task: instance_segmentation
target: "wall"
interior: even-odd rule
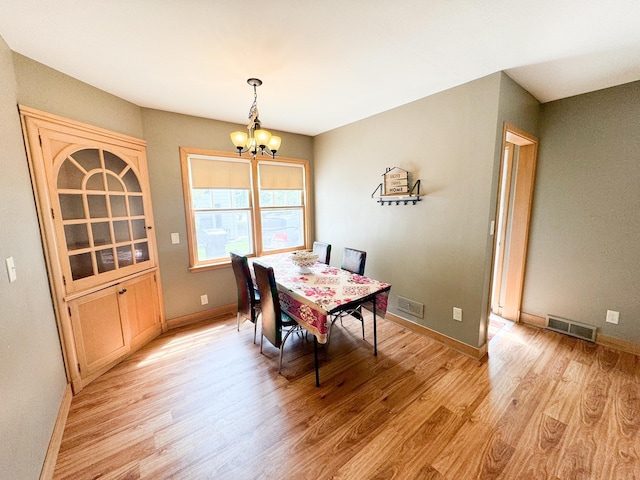
[[[194,273],[188,272],[189,265],[179,152],[180,146],[232,151],[229,133],[243,127],[235,124],[142,108],[115,96],[70,77],[14,52],[19,103],[31,107],[146,140],[152,198],[166,318],[172,319],[235,303],[236,297],[235,285],[230,268]],[[284,156],[312,160],[312,137],[273,131],[280,134],[283,140],[280,153]],[[180,233],[181,243],[173,246],[169,239],[172,232]],[[205,293],[209,295],[209,305],[200,306],[200,295]]]
[[[32,107],[50,113],[142,139],[142,129],[140,108],[135,105],[120,98],[98,89],[19,54],[13,53],[18,87],[18,98],[21,105]]]
[[[243,127],[235,124],[149,109],[142,109],[142,116],[148,156],[152,198],[163,288],[166,318],[173,319],[237,302],[236,289],[231,268],[189,272],[189,259],[179,151],[180,146],[228,151],[232,149],[229,133]],[[272,131],[282,136],[282,147],[280,152],[281,156],[312,160],[312,137]],[[181,242],[175,245],[171,244],[171,232],[179,233]],[[209,305],[201,306],[199,296],[206,293],[209,298]]]
[[[12,54],[4,40],[0,37],[0,156],[2,167],[0,178],[0,306],[0,451],[0,477],[17,480],[38,478],[41,470],[66,385],[66,379],[52,302],[50,297],[44,258],[17,108],[18,99]],[[9,283],[5,268],[5,258],[12,256],[17,269],[17,281]]]
[[[340,265],[342,248],[346,246],[366,250],[368,254],[365,274],[391,283],[390,312],[475,347],[485,343],[480,335],[487,299],[485,289],[490,215],[495,213],[494,186],[499,97],[502,74],[498,73],[317,136],[315,146],[316,230],[318,239],[333,244],[332,264]],[[423,200],[416,205],[380,206],[371,197],[386,167],[400,166],[422,181]],[[398,294],[424,304],[424,318],[418,318],[397,310],[396,303]],[[453,306],[463,308],[463,322],[452,321]]]
[[[496,127],[494,163],[492,182],[492,195],[488,212],[489,216],[488,221],[497,220],[497,207],[499,184],[499,177],[502,153],[504,124],[507,123],[535,137],[539,135],[539,125],[540,103],[528,92],[515,82],[506,73],[501,73],[498,107],[498,119]],[[492,235],[487,237],[485,249],[485,274],[483,292],[483,297],[488,301],[486,307],[482,309],[479,336],[479,343],[483,344],[486,337],[486,328],[488,324],[489,300],[491,293],[491,277],[493,261],[493,252],[495,239]]]
[[[603,334],[640,344],[640,220],[640,81],[553,102],[543,105],[541,119],[541,141],[522,311],[541,316],[552,314],[597,326]],[[619,325],[606,324],[604,320],[608,309],[621,312]]]

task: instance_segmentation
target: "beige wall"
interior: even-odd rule
[[[37,479],[40,473],[66,385],[66,379],[52,302],[50,296],[44,259],[27,162],[16,105],[18,100],[12,54],[4,41],[0,36],[0,155],[2,170],[0,177],[0,388],[0,477],[8,479]],[[9,283],[4,263],[6,257],[13,257],[17,270],[17,281]]]
[[[18,99],[20,104],[71,119],[139,138],[142,138],[142,129],[140,107],[108,93],[61,73],[20,54],[14,53],[14,61],[18,86]]]
[[[353,247],[368,251],[366,274],[392,284],[389,310],[395,314],[476,347],[485,341],[478,339],[486,303],[485,294],[487,245],[490,241],[489,221],[493,199],[493,184],[501,75],[498,73],[317,136],[315,146],[316,230],[318,239],[333,244],[332,264],[340,265],[343,247]],[[416,179],[422,179],[423,200],[416,205],[380,206],[371,196],[387,167],[396,166],[410,171]],[[396,309],[398,294],[424,304],[424,318],[417,318]],[[463,322],[452,320],[453,306],[463,308]]]
[[[499,171],[501,163],[503,127],[507,123],[537,138],[539,134],[539,123],[540,104],[533,96],[504,73],[501,73],[499,101],[498,106],[498,119],[496,127],[495,152],[494,168],[492,182],[492,197],[489,209],[489,221],[496,220],[499,183]],[[487,299],[487,306],[481,312],[482,317],[480,322],[479,341],[481,345],[486,337],[485,328],[488,324],[489,304],[488,300],[491,293],[491,278],[493,257],[494,237],[490,236],[487,240],[485,262],[485,281],[483,291],[483,298]]]
[[[232,147],[228,133],[238,129],[240,125],[143,108],[142,118],[149,162],[149,169],[164,297],[166,318],[173,319],[216,307],[237,303],[236,290],[231,267],[193,273],[189,271],[189,259],[179,153],[180,146],[229,151]],[[282,136],[282,147],[280,152],[282,156],[312,160],[312,137],[272,131]],[[175,245],[171,243],[171,232],[179,233],[181,242]],[[201,307],[200,298],[202,294],[208,294],[209,304]]]
[[[545,104],[542,109],[540,134],[541,140],[528,261],[522,311],[541,316],[552,314],[597,326],[603,334],[636,343],[640,342],[640,81]],[[607,309],[621,312],[619,325],[605,323]]]
[[[189,261],[186,240],[186,229],[178,148],[182,146],[231,151],[230,132],[243,127],[240,125],[143,108],[63,74],[21,55],[14,53],[19,103],[48,112],[146,140],[152,198],[166,318],[171,319],[185,316],[236,302],[236,292],[230,268],[194,273],[189,272]],[[284,156],[312,160],[312,137],[273,131],[282,135],[283,142],[280,154]],[[170,235],[173,231],[180,233],[181,244],[171,245]],[[200,306],[200,295],[207,293],[210,304]]]
[[[486,77],[321,135],[316,138],[316,229],[318,238],[334,245],[333,264],[339,265],[342,248],[346,246],[364,249],[368,252],[366,273],[392,284],[390,312],[475,347],[485,344],[493,242],[489,223],[495,218],[503,123],[507,122],[536,135],[539,102],[502,72]],[[386,168],[397,166],[409,171],[422,181],[424,199],[416,206],[380,206],[370,197]],[[398,294],[424,304],[424,318],[415,317],[396,308]],[[463,308],[463,322],[452,320],[453,306]]]

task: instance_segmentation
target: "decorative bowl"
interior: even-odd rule
[[[310,273],[310,267],[314,265],[318,259],[318,255],[312,252],[308,251],[297,251],[292,254],[291,257],[292,262],[299,267],[301,273]]]

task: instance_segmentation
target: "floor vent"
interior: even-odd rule
[[[551,330],[569,335],[589,341],[595,342],[596,338],[596,332],[597,328],[589,325],[584,324],[552,315],[547,315],[548,324],[547,328]]]
[[[423,318],[424,314],[424,304],[399,296],[397,298],[397,309],[410,314],[414,316],[419,318]]]

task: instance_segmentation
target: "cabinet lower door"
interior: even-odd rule
[[[87,295],[69,302],[73,331],[81,377],[86,378],[99,371],[127,353],[130,349],[128,340],[129,336],[126,326],[121,320],[119,298],[121,289],[117,285]]]
[[[158,295],[158,291],[156,273],[132,279],[120,284],[120,291],[124,291],[119,297],[121,314],[123,318],[123,323],[127,323],[131,348],[135,349],[144,344],[159,334],[161,330]]]

